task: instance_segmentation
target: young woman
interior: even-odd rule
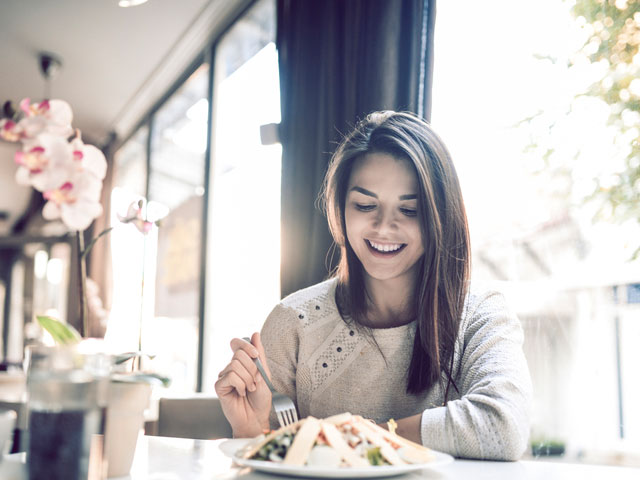
[[[517,460],[526,448],[529,430],[530,377],[522,349],[523,335],[518,319],[508,309],[501,294],[493,292],[477,294],[469,290],[470,249],[466,216],[457,175],[446,147],[429,125],[411,113],[377,112],[368,116],[345,138],[332,159],[325,182],[324,199],[331,232],[342,254],[335,277],[290,295],[274,308],[259,334],[254,332],[250,344],[240,339],[232,339],[233,359],[220,374],[215,388],[236,437],[251,437],[270,427],[271,395],[252,360],[258,356],[268,365],[275,388],[294,399],[300,416],[324,417],[348,411],[384,424],[392,417],[398,423],[397,433],[424,445],[460,457]]]

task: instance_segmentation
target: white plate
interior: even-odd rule
[[[220,448],[223,453],[233,459],[235,463],[241,466],[249,467],[258,471],[287,476],[297,476],[323,478],[370,478],[402,475],[413,471],[436,468],[453,462],[453,457],[447,454],[432,450],[435,459],[429,463],[392,466],[375,466],[363,468],[330,468],[286,465],[265,461],[243,459],[235,454],[252,439],[232,439],[221,443]]]

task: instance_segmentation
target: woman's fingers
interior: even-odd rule
[[[229,374],[229,373],[233,373],[243,381],[247,390],[251,392],[255,391],[256,387],[255,374],[247,369],[247,367],[238,359],[234,357],[230,363],[223,370],[220,374],[220,378]]]
[[[246,384],[242,378],[234,371],[230,371],[225,374],[216,382],[215,387],[216,393],[221,397],[226,396],[234,390],[242,397],[246,397],[247,393]]]
[[[259,373],[256,365],[253,359],[243,350],[238,349],[234,354],[232,360],[236,360],[254,377]]]
[[[256,391],[258,383],[264,382],[254,362],[254,358],[260,358],[269,376],[270,374],[266,361],[266,357],[259,333],[252,334],[251,343],[239,338],[235,338],[231,340],[231,347],[234,353],[231,362],[219,373],[218,380],[215,385],[216,391],[220,388],[226,395],[234,388],[240,396],[246,396],[248,392],[252,392]]]
[[[243,350],[252,358],[257,358],[259,355],[259,353],[255,346],[248,342],[240,338],[233,338],[230,343],[232,350],[234,353],[239,350]]]
[[[253,377],[258,373],[257,367],[255,363],[251,357],[249,357],[245,351],[238,349],[234,354],[232,358],[232,362],[235,360],[241,364]],[[231,367],[231,362],[220,372],[218,378],[219,378]]]

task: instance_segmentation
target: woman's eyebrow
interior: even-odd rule
[[[378,195],[364,188],[358,186],[354,186],[349,190],[352,191],[356,191],[360,193],[377,199]],[[399,195],[399,200],[410,200],[417,199],[417,195],[415,194],[405,194],[400,196]]]
[[[356,191],[365,195],[370,196],[374,198],[378,198],[377,194],[374,193],[368,190],[358,186],[354,186],[349,190],[352,191]]]

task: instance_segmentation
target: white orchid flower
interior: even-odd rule
[[[54,189],[66,182],[76,169],[72,148],[65,138],[49,133],[42,133],[34,139],[23,142],[23,150],[17,151],[15,155],[15,162],[20,165],[16,173],[16,182],[22,185],[30,185],[40,192]]]
[[[33,138],[42,133],[49,133],[66,138],[71,136],[73,132],[71,125],[73,114],[71,108],[68,103],[62,100],[45,100],[39,103],[30,104],[30,98],[25,98],[20,103],[20,108],[25,116],[19,123],[22,137],[28,139]]]
[[[103,209],[100,203],[100,198],[102,186],[102,180],[84,171],[76,171],[71,179],[55,189],[45,191],[43,195],[47,202],[43,209],[43,217],[48,220],[61,219],[66,226],[73,230],[81,231],[87,228],[93,220],[102,214]]]
[[[43,210],[43,216],[47,219],[55,219],[60,218],[71,230],[85,230],[95,218],[102,214],[103,209],[100,203],[102,181],[106,174],[107,164],[104,154],[96,147],[84,144],[78,131],[77,137],[68,144],[71,155],[71,165],[66,169],[67,177],[64,182],[58,183],[59,187],[54,188],[44,191],[44,197],[47,201]]]
[[[142,200],[132,202],[129,206],[126,215],[124,216],[117,214],[119,220],[124,223],[132,223],[141,233],[146,234],[150,232],[155,222],[152,222],[146,219],[143,211],[145,202]]]
[[[73,157],[79,169],[92,175],[100,180],[104,179],[107,169],[107,164],[105,156],[99,149],[92,145],[84,144],[81,139],[79,131],[76,137],[70,143],[73,153]]]

